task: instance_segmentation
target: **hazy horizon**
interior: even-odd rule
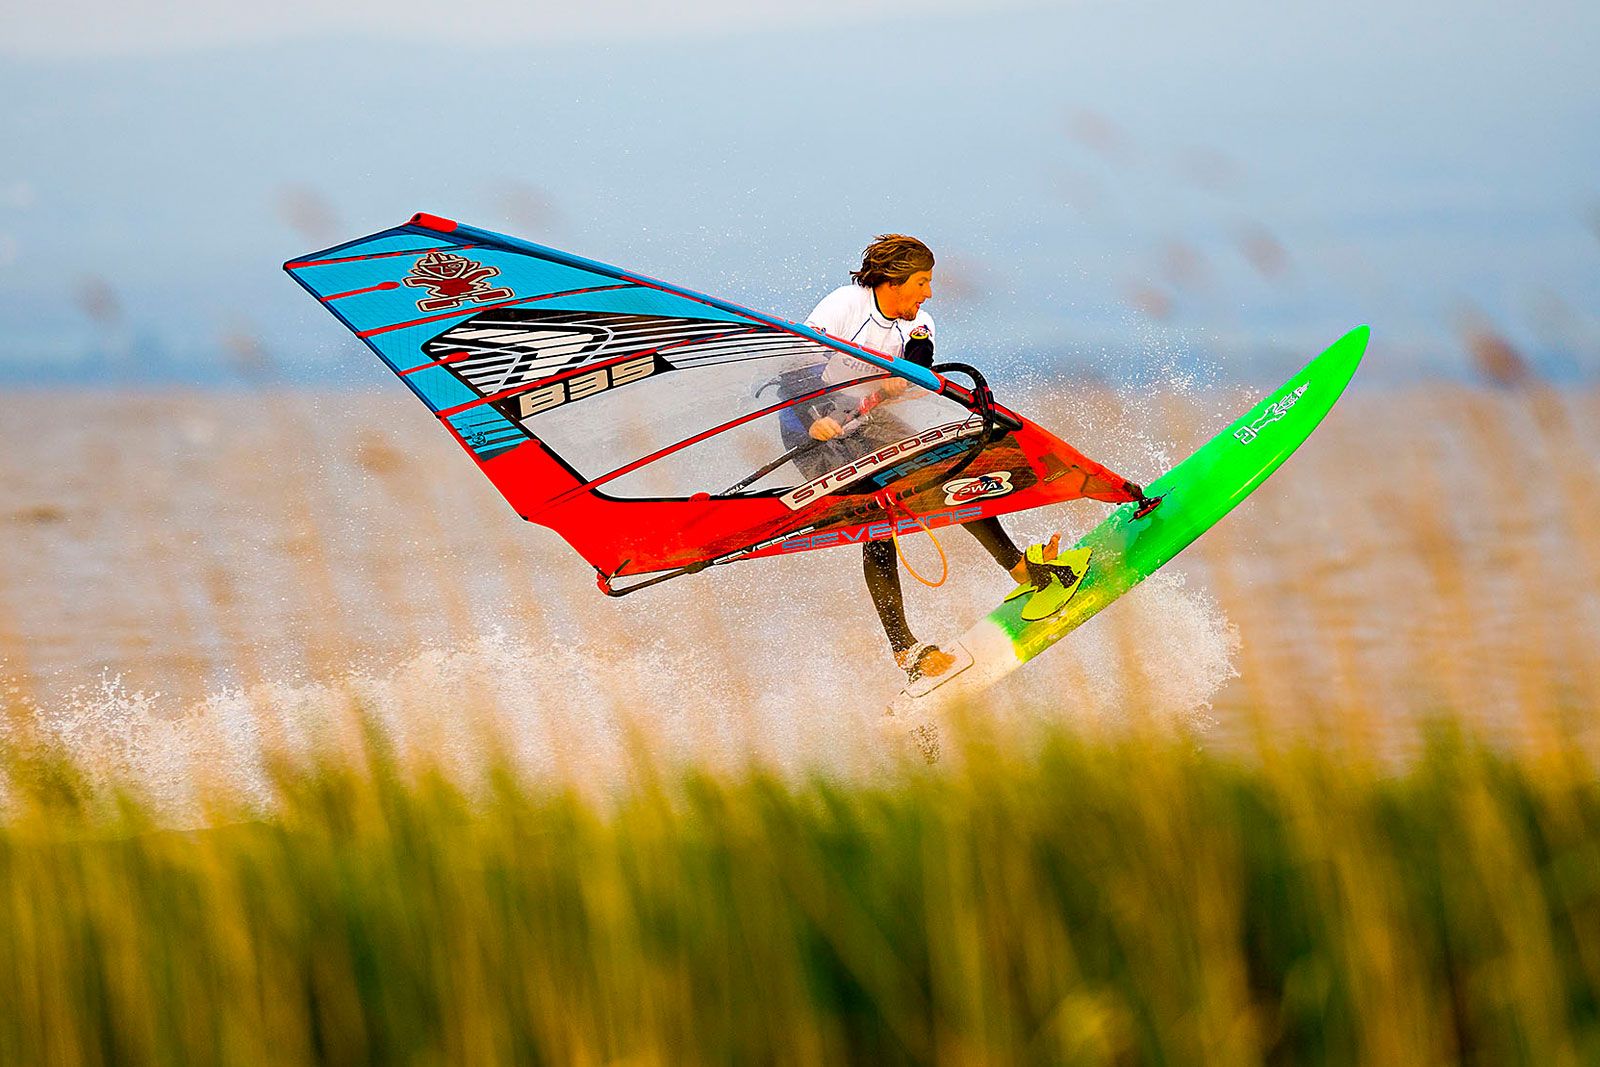
[[[1497,332],[1552,378],[1593,378],[1600,361],[1600,127],[1600,11],[1551,1],[1517,14],[1487,4],[1318,7],[1242,2],[1201,11],[1144,1],[981,12],[954,0],[931,8],[827,5],[800,15],[699,4],[681,24],[653,27],[619,2],[587,22],[542,13],[501,21],[492,43],[439,29],[424,5],[289,12],[277,21],[229,15],[161,37],[122,40],[123,54],[106,52],[119,20],[76,38],[64,28],[114,9],[82,4],[8,14],[0,170],[0,376],[9,381],[228,380],[251,358],[292,379],[375,384],[383,372],[277,269],[284,259],[430,211],[579,252],[792,317],[810,310],[874,233],[897,229],[924,235],[941,257],[933,312],[946,349],[970,358],[1138,374],[1174,361],[1243,376],[1371,322],[1378,373],[1468,373],[1462,337],[1476,323]]]

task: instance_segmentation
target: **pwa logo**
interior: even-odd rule
[[[958,478],[943,484],[946,505],[952,506],[980,499],[1005,495],[1013,491],[1014,487],[1011,483],[1011,471],[995,471],[973,477]]]
[[[404,281],[406,286],[427,288],[430,295],[417,301],[418,310],[427,311],[453,310],[467,302],[480,303],[512,298],[514,294],[509,288],[488,286],[488,280],[500,274],[497,268],[484,266],[478,262],[456,254],[434,251],[419,258]]]

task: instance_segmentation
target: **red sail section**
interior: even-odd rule
[[[890,451],[887,447],[862,454],[858,468],[835,479],[836,489],[792,508],[780,495],[624,500],[587,489],[534,442],[483,463],[484,470],[522,515],[554,530],[605,576],[620,576],[680,568],[736,556],[754,557],[836,546],[914,531],[920,526],[939,527],[1085,497],[1115,504],[1135,499],[1126,479],[1020,416],[1022,428],[986,445],[979,456],[954,478],[941,477],[977,446],[981,425],[975,417],[965,424],[972,432]]]

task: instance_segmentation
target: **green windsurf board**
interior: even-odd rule
[[[1088,562],[1074,589],[1016,590],[947,649],[957,661],[945,674],[912,682],[895,697],[888,710],[896,725],[910,731],[926,753],[933,719],[939,709],[976,696],[1066,636],[1160,568],[1221,519],[1268,478],[1316,428],[1345,389],[1367,348],[1369,327],[1353,329],[1206,444],[1144,489],[1148,497],[1161,499],[1159,505],[1141,515],[1135,503],[1123,504],[1062,556]]]

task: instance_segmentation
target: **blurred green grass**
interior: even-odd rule
[[[1205,753],[1184,737],[1142,729],[1096,738],[1058,731],[1025,746],[967,736],[952,765],[861,780],[639,770],[627,790],[605,798],[523,781],[504,760],[466,786],[436,768],[401,765],[373,729],[356,751],[277,767],[271,813],[216,809],[209,830],[162,830],[134,797],[95,786],[63,760],[14,750],[0,760],[7,814],[0,830],[0,1061],[6,1064],[269,1063],[1221,1063],[1600,1063],[1600,777],[1575,745],[1501,752],[1444,725],[1404,769],[1338,747],[1262,749],[1247,756]]]

